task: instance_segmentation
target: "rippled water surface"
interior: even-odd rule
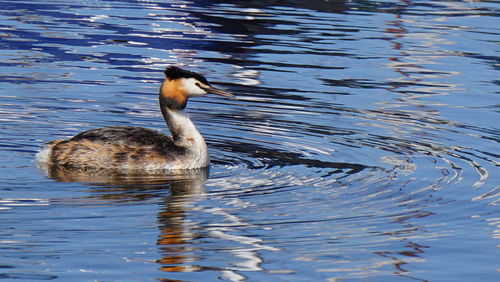
[[[348,281],[362,279],[369,281],[497,281],[499,264],[499,115],[498,3],[494,1],[161,1],[150,0],[80,1],[2,0],[0,8],[0,223],[0,278],[27,280],[96,281],[217,281]],[[67,137],[88,129],[111,125],[136,125],[167,131],[156,102],[163,69],[172,63],[204,74],[214,84],[238,95],[232,100],[210,96],[190,100],[188,111],[207,141],[212,159],[212,168],[178,175],[122,175],[55,170],[48,172],[38,169],[33,158],[44,142]]]

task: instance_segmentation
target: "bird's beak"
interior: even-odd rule
[[[219,95],[227,97],[233,97],[235,96],[231,93],[209,86],[202,88],[208,93],[210,93]]]

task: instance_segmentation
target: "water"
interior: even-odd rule
[[[498,5],[493,1],[126,1],[33,1],[3,0],[0,10],[0,176],[0,277],[11,280],[188,281],[348,281],[360,279],[370,281],[498,281],[499,196],[498,125]],[[164,68],[173,63],[202,73],[216,85],[237,94],[234,100],[211,96],[189,100],[188,111],[209,144],[212,168],[179,175],[136,175],[84,174],[61,170],[46,174],[35,166],[34,157],[44,142],[67,137],[91,128],[113,125],[134,125],[166,130],[157,105],[157,92]]]

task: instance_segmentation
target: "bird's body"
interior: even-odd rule
[[[172,137],[163,134],[155,130],[141,127],[125,126],[116,126],[94,129],[83,132],[67,140],[57,140],[50,142],[39,153],[37,159],[39,163],[48,165],[63,166],[69,168],[97,168],[125,170],[170,170],[202,168],[209,166],[209,158],[207,146],[204,139],[184,111],[189,97],[213,93],[231,97],[231,94],[211,87],[203,76],[196,73],[183,70],[176,67],[170,67],[165,70],[166,79],[160,89],[159,101],[162,114],[170,130]]]

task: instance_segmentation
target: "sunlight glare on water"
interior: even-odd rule
[[[333,281],[361,279],[372,281],[494,281],[498,275],[499,202],[498,145],[498,29],[493,23],[499,18],[495,2],[481,1],[197,1],[96,1],[6,1],[0,6],[0,149],[0,212],[4,226],[0,234],[0,278],[29,280],[192,281]],[[176,65],[202,73],[215,85],[237,94],[232,100],[211,96],[190,99],[187,111],[207,141],[212,161],[210,168],[178,173],[125,174],[97,171],[76,171],[64,168],[39,169],[33,159],[45,141],[68,138],[90,128],[117,125],[135,125],[168,132],[156,101],[165,66]]]

